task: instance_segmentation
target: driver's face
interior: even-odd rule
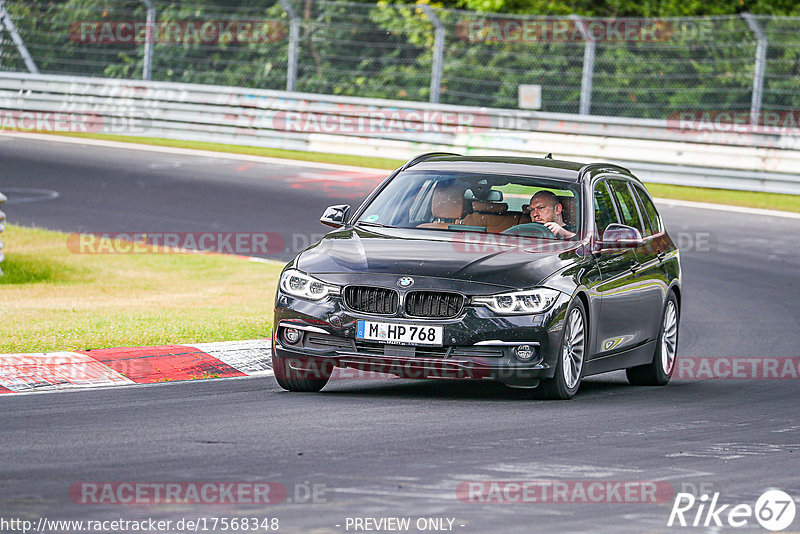
[[[556,206],[552,205],[544,199],[534,199],[529,205],[531,220],[538,223],[554,222],[556,215]]]

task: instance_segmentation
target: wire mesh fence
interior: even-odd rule
[[[0,37],[0,70],[27,72],[32,62],[40,73],[130,78],[275,89],[291,89],[304,92],[506,108],[519,107],[520,86],[532,86],[541,95],[538,107],[541,111],[664,119],[691,109],[743,112],[757,111],[785,113],[800,109],[800,18],[724,16],[697,18],[633,19],[587,19],[488,14],[411,5],[353,3],[323,0],[212,0],[169,2],[158,0],[6,0]]]

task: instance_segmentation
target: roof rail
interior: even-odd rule
[[[404,170],[416,164],[426,160],[432,157],[439,156],[462,156],[458,154],[446,152],[432,152],[428,153],[425,153],[414,157],[404,164],[399,170]]]
[[[579,171],[578,177],[579,181],[584,175],[590,171],[604,168],[608,168],[616,170],[620,170],[632,175],[631,171],[624,167],[615,164],[599,162],[585,164]]]

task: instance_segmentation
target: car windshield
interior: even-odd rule
[[[376,196],[355,223],[367,226],[381,226],[426,229],[435,231],[497,233],[548,239],[574,239],[580,227],[580,198],[578,185],[538,177],[438,171],[407,171],[399,174]]]

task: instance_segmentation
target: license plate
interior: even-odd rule
[[[437,326],[389,323],[358,320],[356,338],[362,340],[376,341],[393,344],[416,345],[430,345],[441,346],[443,342],[443,326]]]

